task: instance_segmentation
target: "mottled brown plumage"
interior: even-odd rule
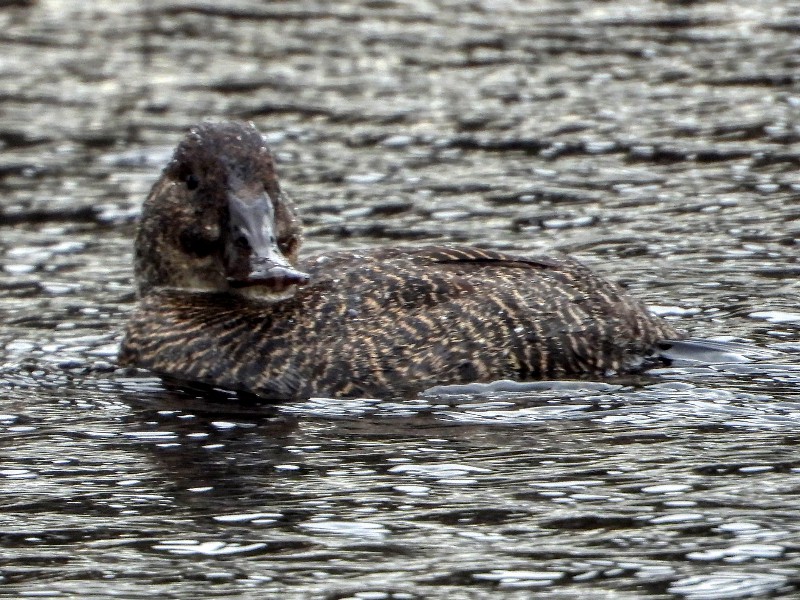
[[[435,246],[328,253],[296,264],[299,230],[292,206],[279,189],[269,155],[255,129],[237,124],[221,124],[196,127],[180,147],[146,202],[137,242],[137,278],[141,299],[129,322],[120,355],[120,363],[140,366],[170,378],[284,399],[321,395],[337,397],[407,395],[434,385],[510,378],[516,380],[602,374],[636,369],[659,341],[680,337],[670,325],[654,316],[621,289],[570,258],[525,257],[467,247]],[[249,189],[247,208],[230,208],[231,196],[242,195],[241,189]],[[275,241],[270,248],[247,244],[257,239]],[[252,207],[270,204],[260,212]]]

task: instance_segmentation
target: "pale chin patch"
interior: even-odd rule
[[[252,301],[256,301],[272,303],[289,299],[295,295],[297,291],[297,285],[290,285],[282,290],[278,291],[268,286],[258,285],[254,285],[232,290],[232,293],[239,296]]]
[[[208,293],[218,293],[227,291],[227,282],[222,278],[199,277],[193,274],[189,274],[172,282],[173,285],[165,286],[174,289],[182,290],[187,292]]]

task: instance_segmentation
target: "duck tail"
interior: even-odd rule
[[[784,354],[780,351],[762,348],[751,344],[726,340],[698,339],[687,339],[683,340],[666,340],[659,343],[655,354],[673,364],[682,365],[726,363],[744,363],[758,360],[778,358]]]

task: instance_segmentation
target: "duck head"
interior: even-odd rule
[[[143,295],[154,289],[163,288],[191,291],[230,292],[268,300],[277,300],[291,296],[298,285],[307,283],[309,276],[295,268],[301,237],[301,228],[292,203],[279,187],[271,154],[261,135],[251,124],[231,123],[207,123],[192,128],[177,147],[171,160],[154,186],[144,204],[135,245],[135,272],[139,294]]]

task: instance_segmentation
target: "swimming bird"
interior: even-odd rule
[[[607,375],[638,370],[661,342],[682,337],[670,324],[654,315],[617,285],[567,256],[525,256],[467,246],[435,245],[327,252],[300,260],[301,226],[295,207],[279,186],[272,155],[261,134],[250,124],[226,122],[198,124],[183,138],[144,203],[135,243],[135,278],[139,303],[128,322],[118,363],[145,368],[165,378],[282,400],[311,397],[392,397],[412,395],[432,386],[504,379],[521,380]]]

